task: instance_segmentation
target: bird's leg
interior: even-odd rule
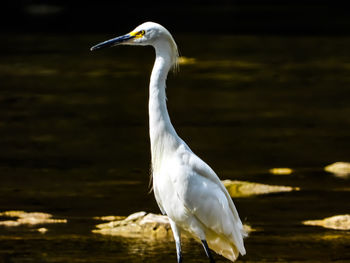
[[[205,239],[203,240],[201,240],[203,246],[205,250],[205,252],[210,261],[210,263],[215,263],[215,261],[212,255],[207,243]]]
[[[181,245],[180,241],[175,241],[176,243],[177,259],[177,261],[178,263],[182,263],[183,260],[182,259]]]
[[[182,263],[182,259],[181,244],[181,232],[179,228],[174,221],[169,218],[169,220],[173,234],[176,246],[177,256],[177,261],[178,263]]]

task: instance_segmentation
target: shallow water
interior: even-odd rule
[[[153,61],[152,48],[120,47],[93,53],[88,52],[90,46],[111,36],[92,36],[2,35],[0,44],[0,211],[13,210],[38,211],[52,213],[55,217],[68,219],[68,224],[45,225],[49,232],[42,234],[36,231],[37,227],[24,226],[9,228],[0,226],[0,262],[176,262],[175,248],[172,242],[142,240],[100,236],[90,232],[99,222],[92,217],[108,215],[127,215],[137,211],[159,212],[152,194],[148,194],[149,154],[147,103],[148,94],[147,85]],[[350,213],[350,179],[336,177],[323,171],[324,166],[336,161],[349,161],[350,137],[350,109],[349,102],[350,67],[349,38],[305,37],[255,37],[251,36],[181,35],[176,37],[182,55],[195,59],[194,63],[182,65],[178,74],[169,76],[167,93],[170,116],[179,134],[222,178],[300,187],[301,191],[235,199],[241,218],[256,230],[246,240],[247,255],[239,258],[239,262],[350,262],[350,232],[301,225],[302,221]],[[199,244],[184,242],[184,262],[208,262]],[[267,170],[274,167],[291,167],[295,172],[290,175],[271,175]],[[216,256],[217,262],[226,262],[223,258]]]

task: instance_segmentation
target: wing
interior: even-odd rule
[[[228,192],[212,169],[198,157],[193,153],[189,151],[181,157],[182,162],[179,166],[181,170],[176,172],[177,177],[172,180],[178,195],[181,198],[184,205],[197,219],[206,228],[206,232],[215,233],[219,238],[223,237],[229,240],[237,246],[241,254],[245,254],[243,239],[245,232],[237,211]],[[180,175],[183,179],[179,178]]]
[[[189,164],[192,168],[195,173],[209,180],[224,193],[225,196],[229,206],[230,211],[232,212],[235,221],[243,231],[243,226],[236,208],[232,200],[232,199],[227,190],[218,177],[215,172],[211,169],[209,165],[208,165],[197,156],[196,155],[192,153],[190,158],[189,159]]]

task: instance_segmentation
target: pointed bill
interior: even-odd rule
[[[90,51],[93,51],[99,49],[108,47],[112,47],[127,41],[131,39],[135,38],[135,35],[133,35],[129,33],[130,34],[128,34],[111,39],[100,43],[90,48]]]

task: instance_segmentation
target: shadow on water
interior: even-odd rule
[[[24,226],[8,228],[0,226],[0,261],[9,262],[176,262],[174,243],[98,236],[90,233],[97,221],[92,217],[107,215],[126,215],[140,210],[158,212],[153,196],[148,194],[149,154],[147,102],[148,94],[147,85],[153,61],[152,48],[121,47],[94,53],[89,53],[89,47],[109,36],[35,36],[14,35],[1,37],[0,46],[0,210],[44,211],[69,220],[67,224],[44,226],[49,229],[44,235],[36,231],[37,227]],[[350,184],[348,179],[337,178],[323,171],[323,166],[336,161],[349,161],[350,139],[349,75],[350,69],[349,38],[298,37],[200,36],[176,36],[182,54],[192,59],[190,63],[181,66],[179,74],[168,76],[168,107],[173,122],[179,133],[199,155],[211,165],[223,179],[233,179],[301,187],[301,191],[235,199],[237,206],[243,220],[256,229],[246,241],[248,254],[238,262],[350,262],[349,232],[331,230],[301,225],[302,220],[325,218],[332,215],[349,213]],[[195,243],[184,242],[184,260],[191,262],[207,262],[201,246]],[[296,171],[290,175],[271,175],[267,170],[274,167],[291,167]],[[219,262],[225,261],[217,256]]]

